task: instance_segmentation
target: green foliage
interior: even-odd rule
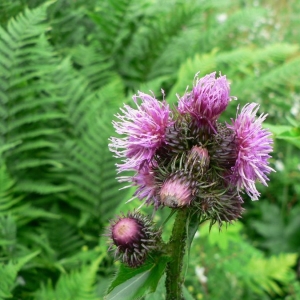
[[[176,94],[182,95],[198,71],[203,75],[212,71],[223,72],[231,82],[232,95],[238,96],[239,101],[229,104],[227,117],[235,115],[237,105],[252,101],[260,103],[260,112],[268,112],[268,125],[275,138],[275,151],[271,161],[278,174],[272,175],[268,189],[261,186],[262,197],[259,203],[245,202],[246,212],[243,219],[244,225],[231,226],[220,234],[213,227],[211,234],[207,236],[207,227],[201,227],[200,236],[190,247],[190,268],[198,267],[198,276],[188,270],[185,299],[194,298],[225,299],[299,299],[300,293],[299,284],[291,267],[297,269],[295,253],[299,253],[300,246],[299,229],[299,129],[300,119],[299,0],[277,3],[267,0],[252,1],[110,0],[63,0],[47,2],[43,0],[2,0],[0,4],[0,259],[0,299],[101,299],[115,269],[112,258],[106,254],[105,239],[101,236],[111,217],[135,205],[123,203],[133,195],[133,189],[119,192],[121,185],[116,181],[115,160],[108,149],[108,138],[114,134],[111,122],[121,105],[139,90],[146,92],[151,90],[160,98],[162,87],[170,104],[177,101]],[[154,268],[146,269],[148,286],[138,281],[139,287],[131,293],[141,296],[145,291],[158,291],[147,296],[147,299],[164,299],[164,279],[160,279],[166,262],[162,259]],[[167,218],[166,211],[156,211],[156,218],[160,224]],[[188,231],[190,243],[198,225],[192,222]],[[199,274],[199,267],[204,267],[207,284]],[[110,294],[117,293],[117,284]],[[127,286],[126,275],[121,281]]]
[[[35,257],[40,252],[34,252],[24,257],[20,258],[16,261],[9,261],[5,265],[1,264],[0,273],[1,280],[0,287],[0,299],[4,299],[13,297],[11,292],[13,289],[15,285],[15,281],[18,274],[18,273],[22,267],[24,265],[29,261]]]
[[[252,226],[264,238],[261,243],[261,247],[265,248],[272,253],[278,253],[290,251],[298,252],[300,251],[299,242],[300,235],[299,231],[300,221],[298,216],[300,212],[299,207],[292,208],[289,214],[289,218],[284,218],[281,214],[279,207],[273,204],[264,203],[262,209],[262,215],[261,220],[253,221]]]
[[[22,298],[39,288],[40,283],[43,287],[42,298],[48,293],[59,300],[73,294],[72,287],[76,287],[81,280],[85,281],[90,272],[86,269],[74,270],[68,275],[60,277],[60,272],[65,270],[64,262],[65,258],[74,256],[84,246],[96,247],[104,225],[112,215],[121,198],[115,183],[114,161],[107,148],[107,140],[110,135],[115,99],[124,98],[122,81],[116,76],[104,71],[108,68],[103,65],[98,77],[86,71],[85,64],[78,72],[72,65],[69,58],[60,58],[47,37],[49,26],[46,22],[48,2],[38,8],[26,11],[8,23],[7,29],[1,28],[0,49],[0,69],[1,119],[0,123],[2,156],[1,167],[0,234],[1,259],[8,264],[10,259],[19,259],[36,249],[41,253],[35,258],[33,266],[23,271],[22,278],[35,278],[36,268],[41,269],[40,281],[28,279],[29,283],[23,288],[21,283],[14,283],[15,294]],[[49,280],[57,283],[55,290],[51,290],[47,283]],[[85,282],[83,292],[93,288]],[[82,294],[91,300],[92,294]],[[78,260],[74,267],[81,267]],[[64,282],[69,289],[63,290]],[[92,76],[98,85],[93,85]]]
[[[203,299],[269,299],[269,296],[282,295],[284,291],[293,281],[293,272],[292,268],[295,264],[297,259],[297,255],[288,253],[267,257],[243,238],[242,231],[243,227],[241,223],[237,223],[229,226],[221,232],[218,230],[217,226],[213,226],[209,233],[209,223],[200,227],[200,237],[196,238],[193,245],[193,250],[191,253],[191,264],[195,268],[187,273],[187,284],[193,282],[193,276],[197,276],[197,278],[200,282]],[[215,282],[219,283],[216,289]]]
[[[93,300],[100,299],[95,295],[94,285],[96,277],[97,270],[99,264],[103,258],[103,255],[100,255],[90,266],[86,266],[79,270],[73,271],[69,274],[62,274],[56,284],[55,288],[53,288],[50,282],[47,286],[42,285],[41,289],[36,292],[34,299],[38,300],[49,299],[58,300],[62,299],[71,300]]]
[[[156,300],[165,299],[166,297],[166,293],[165,282],[166,276],[163,276],[160,281],[156,289],[155,293],[153,293],[146,295],[145,300]],[[183,296],[185,300],[194,300],[194,298],[189,292],[185,286],[183,286]]]
[[[164,272],[166,265],[169,260],[168,256],[159,256],[148,259],[142,267],[135,269],[131,269],[127,267],[121,266],[114,280],[111,284],[108,290],[108,293],[105,299],[109,300],[116,299],[114,300],[121,299],[138,299],[144,295],[148,293],[153,293],[156,289],[159,282]]]
[[[298,123],[296,121],[290,120],[290,122],[295,126],[283,125],[280,126],[278,125],[275,126],[270,124],[266,125],[274,135],[276,139],[284,140],[285,141],[299,148],[300,148],[300,126],[296,124]]]
[[[169,95],[171,102],[176,92],[182,95],[191,81],[195,73],[201,70],[201,74],[205,74],[217,70],[227,70],[228,66],[232,65],[226,73],[227,77],[232,81],[232,94],[238,96],[239,102],[245,103],[250,101],[259,102],[264,110],[267,106],[269,114],[275,117],[282,113],[283,110],[279,110],[282,106],[289,107],[292,103],[292,98],[288,104],[286,99],[280,98],[281,93],[287,93],[286,89],[282,89],[282,86],[289,84],[294,88],[299,85],[299,78],[298,71],[300,59],[296,56],[299,50],[297,46],[286,44],[272,44],[265,48],[240,48],[227,52],[221,52],[215,50],[207,54],[197,54],[193,57],[187,59],[178,71],[178,78]],[[264,97],[264,95],[269,94],[271,89],[275,93],[279,93],[276,97],[276,101],[269,99],[271,97]],[[275,96],[271,95],[273,99]]]

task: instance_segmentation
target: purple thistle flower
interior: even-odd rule
[[[179,98],[178,108],[179,112],[183,114],[188,113],[197,120],[199,125],[203,123],[208,123],[214,132],[215,130],[214,123],[218,118],[221,113],[225,110],[230,100],[234,98],[229,96],[230,92],[229,84],[225,76],[221,76],[215,79],[216,71],[197,80],[191,92],[186,94],[181,98]]]
[[[250,196],[252,200],[257,200],[260,195],[255,186],[255,182],[257,179],[263,184],[267,186],[267,181],[269,180],[266,175],[275,170],[268,166],[268,158],[270,158],[269,152],[272,152],[272,139],[270,138],[271,134],[269,131],[262,128],[262,122],[266,119],[267,115],[262,113],[257,119],[256,114],[259,108],[259,104],[253,103],[244,105],[236,120],[232,120],[232,125],[227,124],[227,127],[234,131],[236,137],[237,157],[236,163],[232,168],[232,173],[229,177],[231,183],[237,186],[238,191],[239,190],[245,189],[246,193]]]
[[[154,204],[157,209],[160,204],[160,201],[158,193],[158,187],[155,181],[155,177],[153,167],[148,164],[143,164],[139,170],[132,176],[122,176],[118,177],[119,182],[130,182],[131,184],[122,188],[134,187],[138,187],[137,188],[132,198],[127,201],[129,202],[136,198],[141,200],[145,199],[145,204]]]
[[[138,187],[135,193],[134,192],[134,196],[140,199],[140,200],[145,199],[145,202],[149,204],[153,202],[156,208],[159,206],[160,202],[158,194],[158,188],[155,182],[154,172],[150,166],[145,165],[141,170],[139,170],[137,174],[132,177],[132,179],[133,185]]]
[[[165,140],[165,136],[166,128],[172,124],[173,124],[170,114],[169,106],[165,101],[161,102],[149,95],[140,92],[132,98],[133,99],[138,109],[134,109],[127,105],[121,110],[123,114],[115,115],[121,121],[114,121],[113,124],[118,134],[125,135],[127,136],[123,138],[119,138],[113,137],[110,139],[111,143],[109,146],[111,151],[115,153],[116,157],[125,158],[122,164],[117,164],[119,172],[127,170],[139,170],[144,163],[149,164],[156,151]],[[139,106],[137,99],[138,97],[142,102]]]

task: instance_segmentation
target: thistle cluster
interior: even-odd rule
[[[252,200],[258,200],[260,195],[255,185],[257,181],[267,186],[268,174],[273,171],[268,162],[272,148],[271,132],[261,127],[267,115],[263,114],[256,116],[260,106],[255,103],[247,104],[242,109],[238,109],[236,117],[229,124],[220,122],[219,117],[226,109],[230,101],[235,100],[230,94],[230,86],[225,76],[216,77],[215,72],[200,78],[196,77],[192,90],[181,97],[177,95],[178,103],[177,108],[171,109],[165,100],[159,101],[152,95],[145,94],[140,92],[133,98],[136,109],[125,104],[120,114],[116,115],[118,120],[113,123],[117,133],[123,136],[111,138],[109,147],[115,156],[122,159],[121,163],[117,164],[118,172],[134,171],[134,175],[118,177],[120,181],[127,181],[137,189],[133,196],[158,209],[166,206],[177,210],[186,207],[199,213],[203,219],[210,219],[212,223],[231,222],[241,217],[243,211],[241,194],[246,192]]]

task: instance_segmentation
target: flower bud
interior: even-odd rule
[[[200,146],[193,146],[188,156],[188,163],[191,164],[191,167],[194,171],[196,168],[196,171],[201,172],[202,175],[209,167],[210,159],[207,149]]]
[[[113,242],[110,246],[110,250],[115,247],[115,258],[117,258],[130,267],[137,267],[143,264],[146,259],[147,255],[150,250],[155,248],[155,243],[158,237],[158,232],[155,232],[151,225],[151,220],[143,216],[139,213],[135,212],[133,213],[129,213],[125,216],[120,217],[110,225],[108,237],[109,236]]]
[[[229,222],[234,221],[241,217],[244,210],[242,206],[243,201],[241,197],[241,196],[236,193],[237,194],[225,195],[224,195],[222,200],[225,202],[223,210],[220,214],[220,219],[223,221]]]
[[[160,191],[160,195],[161,203],[166,206],[173,208],[182,207],[190,205],[190,204],[194,197],[195,192],[193,188],[193,185],[185,176],[180,174],[182,172],[179,172],[174,175],[169,177],[163,184]]]
[[[223,124],[218,124],[218,132],[214,137],[214,141],[215,141],[212,152],[212,161],[219,167],[224,169],[229,170],[235,165],[237,158],[237,154],[235,138],[234,132],[230,129],[226,128]]]
[[[157,154],[162,158],[166,160],[172,159],[173,156],[177,154],[189,150],[189,144],[188,140],[191,137],[187,135],[189,128],[189,124],[190,120],[179,115],[178,116],[175,112],[174,116],[175,122],[170,126],[166,130],[165,136],[165,140],[161,147],[158,149]]]
[[[207,197],[202,197],[199,207],[202,213],[202,215],[211,220],[212,224],[218,221],[221,227],[222,221],[229,222],[229,223],[236,220],[241,217],[244,210],[242,206],[243,201],[240,195],[236,191],[232,190],[228,190],[220,195],[211,195]]]

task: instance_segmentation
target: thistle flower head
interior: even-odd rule
[[[235,136],[235,141],[237,153],[237,158],[235,164],[232,168],[232,173],[229,177],[232,184],[237,186],[238,191],[245,189],[246,193],[250,196],[252,200],[257,200],[260,195],[255,186],[256,180],[259,180],[262,184],[267,185],[268,178],[267,174],[274,170],[270,167],[268,160],[270,157],[269,153],[272,152],[272,144],[271,133],[267,130],[262,128],[262,122],[266,119],[267,115],[262,113],[257,119],[256,114],[259,108],[259,105],[255,103],[251,103],[244,106],[235,121],[232,118],[232,124],[226,126],[234,132]]]
[[[137,267],[144,263],[148,254],[150,250],[155,248],[155,244],[158,237],[159,239],[159,232],[155,231],[149,219],[136,212],[132,213],[128,212],[127,216],[123,215],[116,220],[112,222],[107,235],[110,237],[111,241],[110,250],[115,249],[115,258],[120,259],[124,263],[131,267]]]
[[[230,91],[229,84],[225,76],[221,76],[215,79],[216,71],[197,80],[191,92],[186,94],[181,98],[179,100],[178,106],[178,110],[183,114],[189,113],[190,115],[198,121],[199,125],[207,123],[214,127],[214,122],[218,119],[219,115],[225,110],[231,98],[229,95]]]
[[[134,218],[126,217],[121,219],[113,226],[112,231],[112,240],[113,238],[115,244],[124,249],[125,248],[133,248],[133,243],[137,241],[140,237],[140,232],[141,226]]]
[[[112,137],[111,139],[110,150],[115,153],[117,157],[125,158],[123,164],[118,165],[120,172],[126,170],[139,169],[142,164],[146,162],[150,162],[155,152],[161,145],[165,138],[166,128],[172,124],[169,106],[165,101],[161,102],[149,95],[140,92],[132,98],[137,106],[136,110],[125,104],[123,109],[121,109],[122,113],[115,116],[121,121],[112,122],[118,134],[125,135],[125,137],[121,138]],[[138,104],[138,99],[141,99],[141,104]]]
[[[158,194],[158,188],[155,182],[154,172],[151,166],[145,165],[132,177],[133,186],[137,186],[137,190],[133,195],[141,200],[144,199],[147,204],[153,203],[157,208],[159,206],[160,202]]]

